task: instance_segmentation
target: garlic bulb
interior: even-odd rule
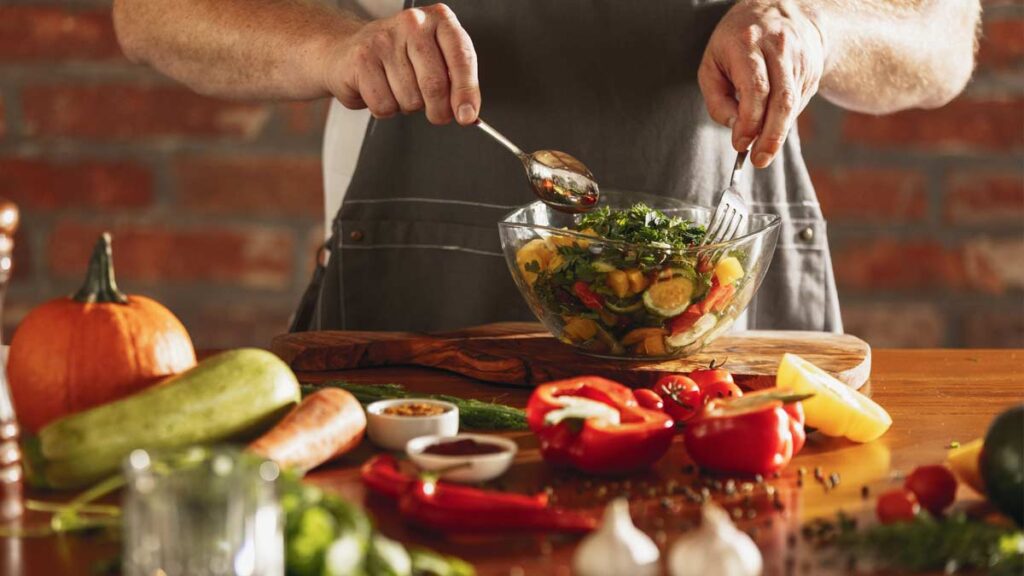
[[[659,570],[658,562],[660,554],[656,545],[646,534],[635,527],[630,516],[627,499],[619,498],[608,504],[601,526],[581,542],[576,550],[573,561],[573,572],[578,576],[652,576],[658,574]]]
[[[708,503],[702,507],[702,524],[700,528],[679,538],[673,546],[669,554],[668,563],[670,576],[701,576],[713,574],[717,576],[758,576],[762,574],[763,564],[761,553],[751,538],[745,533],[736,528],[725,511],[716,504]]]

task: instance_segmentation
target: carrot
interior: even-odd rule
[[[323,463],[346,453],[359,444],[365,432],[366,420],[362,407],[356,398],[348,392],[340,389],[328,388],[309,395],[269,431],[249,445],[249,451],[273,460],[283,467],[305,472]]]

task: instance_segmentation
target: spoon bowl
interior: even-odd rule
[[[542,150],[527,154],[483,120],[478,118],[476,125],[517,156],[523,164],[532,188],[539,199],[552,208],[561,212],[572,213],[588,212],[598,204],[600,197],[599,187],[592,173],[580,160],[564,152],[552,150]]]

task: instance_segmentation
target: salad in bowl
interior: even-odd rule
[[[711,210],[671,199],[638,194],[604,193],[604,205],[584,215],[569,215],[553,211],[538,201],[513,211],[499,223],[502,245],[512,276],[536,316],[557,338],[590,354],[621,358],[667,358],[693,354],[729,328],[750,302],[770,263],[779,232],[779,216],[754,213],[735,239],[717,244],[702,245]]]

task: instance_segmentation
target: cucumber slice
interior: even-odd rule
[[[610,311],[617,314],[625,314],[634,312],[638,310],[643,306],[643,302],[639,299],[629,303],[621,304],[623,303],[617,304],[605,298],[604,306]]]
[[[608,273],[618,269],[611,264],[601,260],[597,260],[592,263],[592,267],[596,272],[603,273]]]
[[[678,276],[666,281],[655,282],[643,293],[643,302],[646,308],[653,313],[663,317],[672,317],[682,313],[689,306],[694,290],[694,282],[689,278]]]
[[[666,343],[672,347],[679,348],[690,345],[695,342],[711,330],[717,323],[717,317],[711,313],[707,313],[697,320],[697,322],[689,329],[683,332],[670,336],[666,338]]]

